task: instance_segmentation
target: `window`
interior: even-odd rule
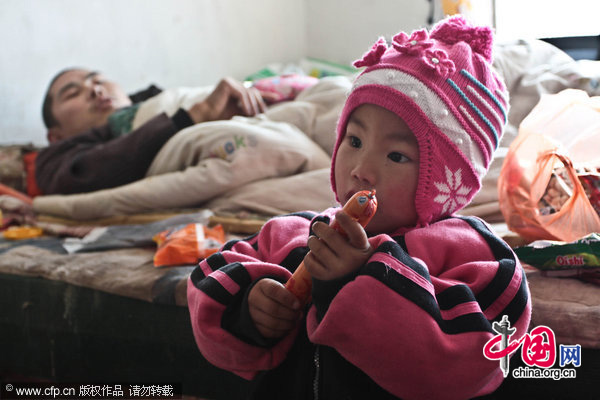
[[[545,38],[583,36],[600,36],[600,26],[598,19],[600,12],[600,2],[587,0],[494,0],[495,13],[494,17],[496,29],[496,33],[499,38]]]

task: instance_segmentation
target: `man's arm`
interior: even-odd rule
[[[192,124],[192,120],[184,110],[179,110],[171,119],[164,113],[153,118],[127,135],[114,139],[108,124],[54,144],[40,151],[36,160],[36,180],[43,194],[69,194],[87,192],[119,186],[143,178],[154,157],[166,142],[178,131]]]
[[[266,106],[259,91],[254,88],[248,88],[231,78],[223,78],[206,99],[193,105],[188,111],[181,109],[170,118],[165,114],[158,115],[137,129],[126,135],[115,138],[108,125],[97,128],[68,139],[53,144],[40,152],[36,160],[36,181],[43,194],[67,194],[87,192],[119,186],[142,178],[161,147],[178,131],[193,124],[209,121],[229,119],[235,115],[252,116],[266,110]]]

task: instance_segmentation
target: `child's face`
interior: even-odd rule
[[[353,111],[348,122],[345,135],[338,149],[335,164],[335,174],[336,190],[340,201],[343,205],[357,191],[367,189],[375,189],[378,202],[378,209],[366,230],[371,233],[391,233],[400,227],[415,226],[417,219],[415,204],[415,194],[418,180],[419,164],[419,150],[416,138],[404,121],[395,114],[381,107],[371,104],[363,104]]]

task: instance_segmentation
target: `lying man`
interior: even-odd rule
[[[266,107],[261,94],[255,88],[247,88],[242,84],[230,78],[223,79],[205,99],[194,104],[187,110],[181,108],[170,117],[165,113],[158,114],[133,130],[132,124],[140,103],[162,92],[154,85],[129,97],[117,83],[106,79],[101,73],[80,68],[63,70],[51,81],[44,100],[42,112],[50,146],[41,150],[38,154],[35,165],[35,180],[42,194],[68,194],[89,192],[124,185],[144,177],[155,156],[166,142],[179,131],[194,124],[218,120],[227,120],[236,115],[252,116],[265,111]]]
[[[59,139],[45,153],[39,153],[37,166],[38,182],[55,184],[59,190],[42,189],[44,195],[35,197],[33,207],[36,213],[78,220],[90,220],[118,215],[129,215],[160,210],[204,207],[221,212],[248,211],[271,215],[303,210],[314,203],[329,205],[333,200],[327,185],[334,127],[351,81],[344,77],[332,77],[319,80],[304,88],[290,101],[275,102],[269,96],[254,89],[226,80],[215,87],[190,87],[168,88],[146,100],[128,106],[127,96],[114,94],[114,103],[99,99],[97,92],[77,86],[78,82],[51,85],[51,91],[60,100],[50,107],[61,122],[56,129],[49,129],[49,140]],[[105,124],[69,138],[63,122],[71,116],[89,117],[89,125],[100,124],[91,117],[92,111],[113,105],[117,110],[104,117]],[[90,100],[80,99],[84,109],[69,111],[60,109],[61,94],[68,103],[71,87],[76,99],[80,90],[89,91]],[[180,118],[201,122],[180,128]],[[86,71],[80,79],[93,79],[95,74]],[[263,112],[262,98],[273,105]],[[105,85],[89,83],[100,91],[105,90]],[[54,150],[55,165],[47,162]],[[159,132],[161,125],[167,134]]]

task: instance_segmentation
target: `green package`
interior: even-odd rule
[[[533,242],[527,246],[519,247],[514,250],[520,260],[541,270],[552,271],[578,269],[594,269],[600,267],[600,235],[597,233],[593,233],[576,241],[568,243],[555,241],[541,240]]]

